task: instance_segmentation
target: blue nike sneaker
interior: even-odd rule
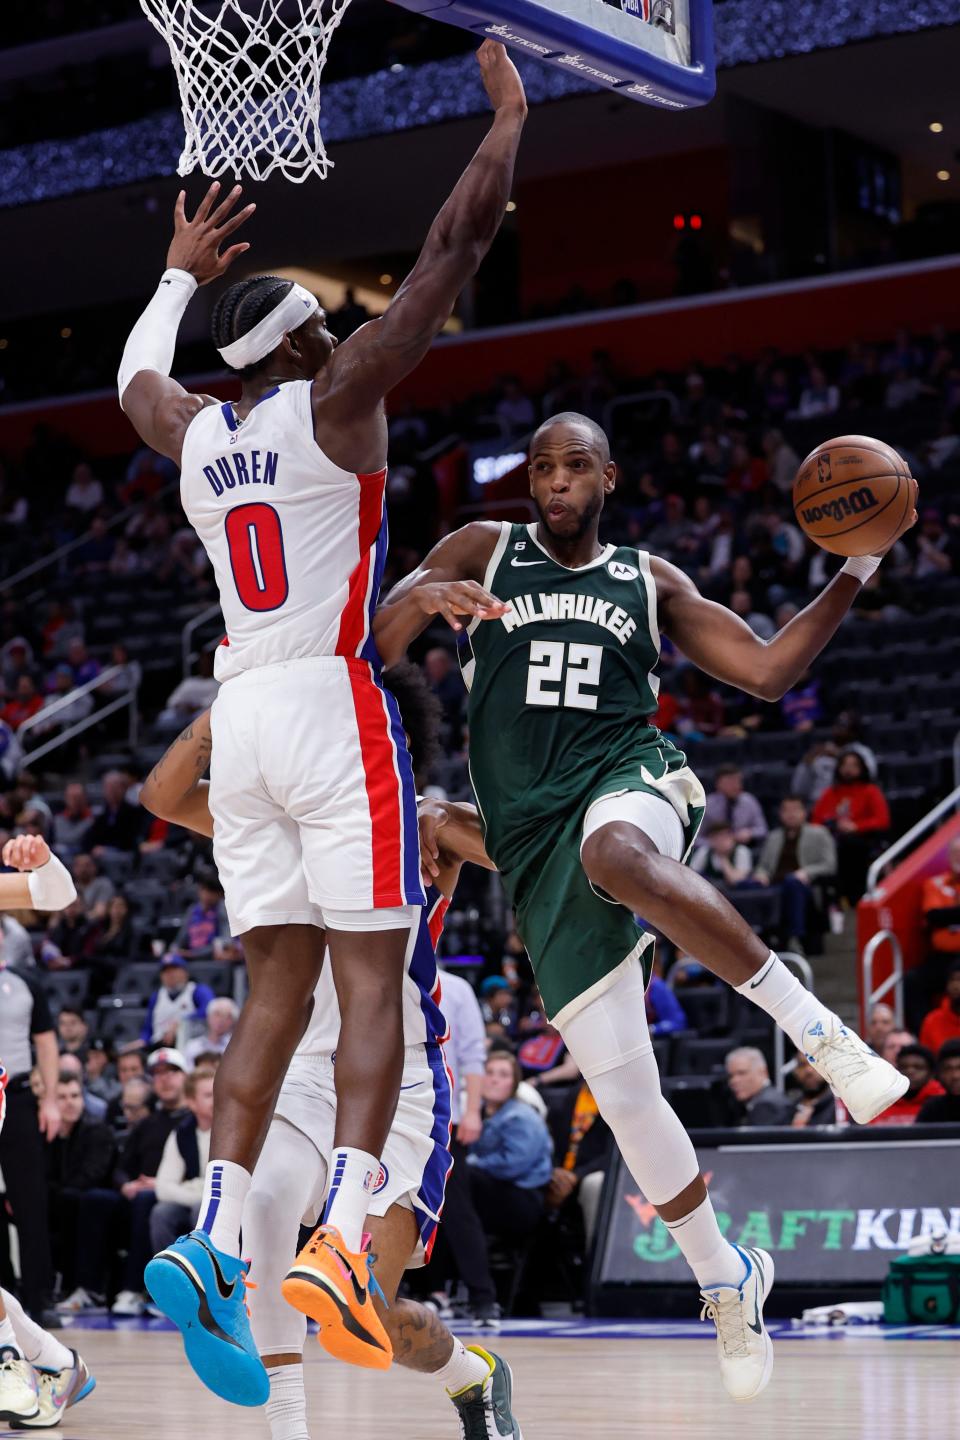
[[[269,1380],[252,1338],[245,1301],[248,1264],[214,1248],[205,1232],[195,1231],[181,1237],[151,1260],[145,1270],[145,1285],[159,1308],[182,1332],[187,1360],[209,1390],[233,1404],[255,1407],[264,1405],[269,1398]]]

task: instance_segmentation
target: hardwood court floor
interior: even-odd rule
[[[750,1406],[734,1406],[721,1391],[712,1342],[664,1339],[625,1340],[504,1338],[497,1347],[514,1369],[518,1417],[526,1440],[702,1440],[706,1437],[757,1440],[815,1432],[819,1440],[895,1440],[960,1434],[960,1387],[956,1383],[957,1345],[948,1341],[909,1342],[862,1336],[779,1341],[775,1377],[765,1394]],[[92,1332],[64,1332],[81,1350],[97,1377],[97,1391],[69,1413],[54,1435],[73,1440],[269,1440],[264,1414],[229,1406],[207,1393],[190,1373],[175,1335],[134,1331]],[[306,1370],[313,1440],[457,1440],[455,1413],[429,1380],[398,1369],[385,1375],[366,1374],[330,1361],[311,1340]]]

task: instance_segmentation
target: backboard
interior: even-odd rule
[[[418,13],[473,31],[480,38],[493,38],[630,98],[662,108],[683,109],[709,102],[716,87],[711,0],[390,0]]]

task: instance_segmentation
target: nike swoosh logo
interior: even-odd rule
[[[221,1298],[228,1301],[234,1297],[235,1282],[227,1282],[218,1263],[216,1256],[210,1248],[205,1246],[213,1269],[216,1282]]]
[[[164,279],[160,281],[163,284],[169,285],[173,282],[172,281],[168,279]]]
[[[759,1336],[764,1332],[760,1321],[759,1308],[759,1293],[763,1283],[763,1274],[762,1265],[755,1251],[748,1250],[752,1264],[757,1272],[758,1284],[755,1294],[755,1319],[753,1323],[748,1322],[748,1328]]]
[[[511,565],[516,568],[526,567],[536,565],[541,565],[547,562],[541,561],[525,562],[515,558],[511,560]]]
[[[758,978],[750,983],[749,989],[756,989],[763,981],[776,962],[775,956],[768,964]]]

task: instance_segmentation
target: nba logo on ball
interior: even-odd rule
[[[818,472],[818,483],[823,484],[828,483],[832,478],[832,470],[831,457],[829,453],[824,453],[817,456]]]
[[[389,1173],[386,1167],[381,1162],[376,1181],[370,1193],[376,1195],[383,1191],[389,1180]]]

